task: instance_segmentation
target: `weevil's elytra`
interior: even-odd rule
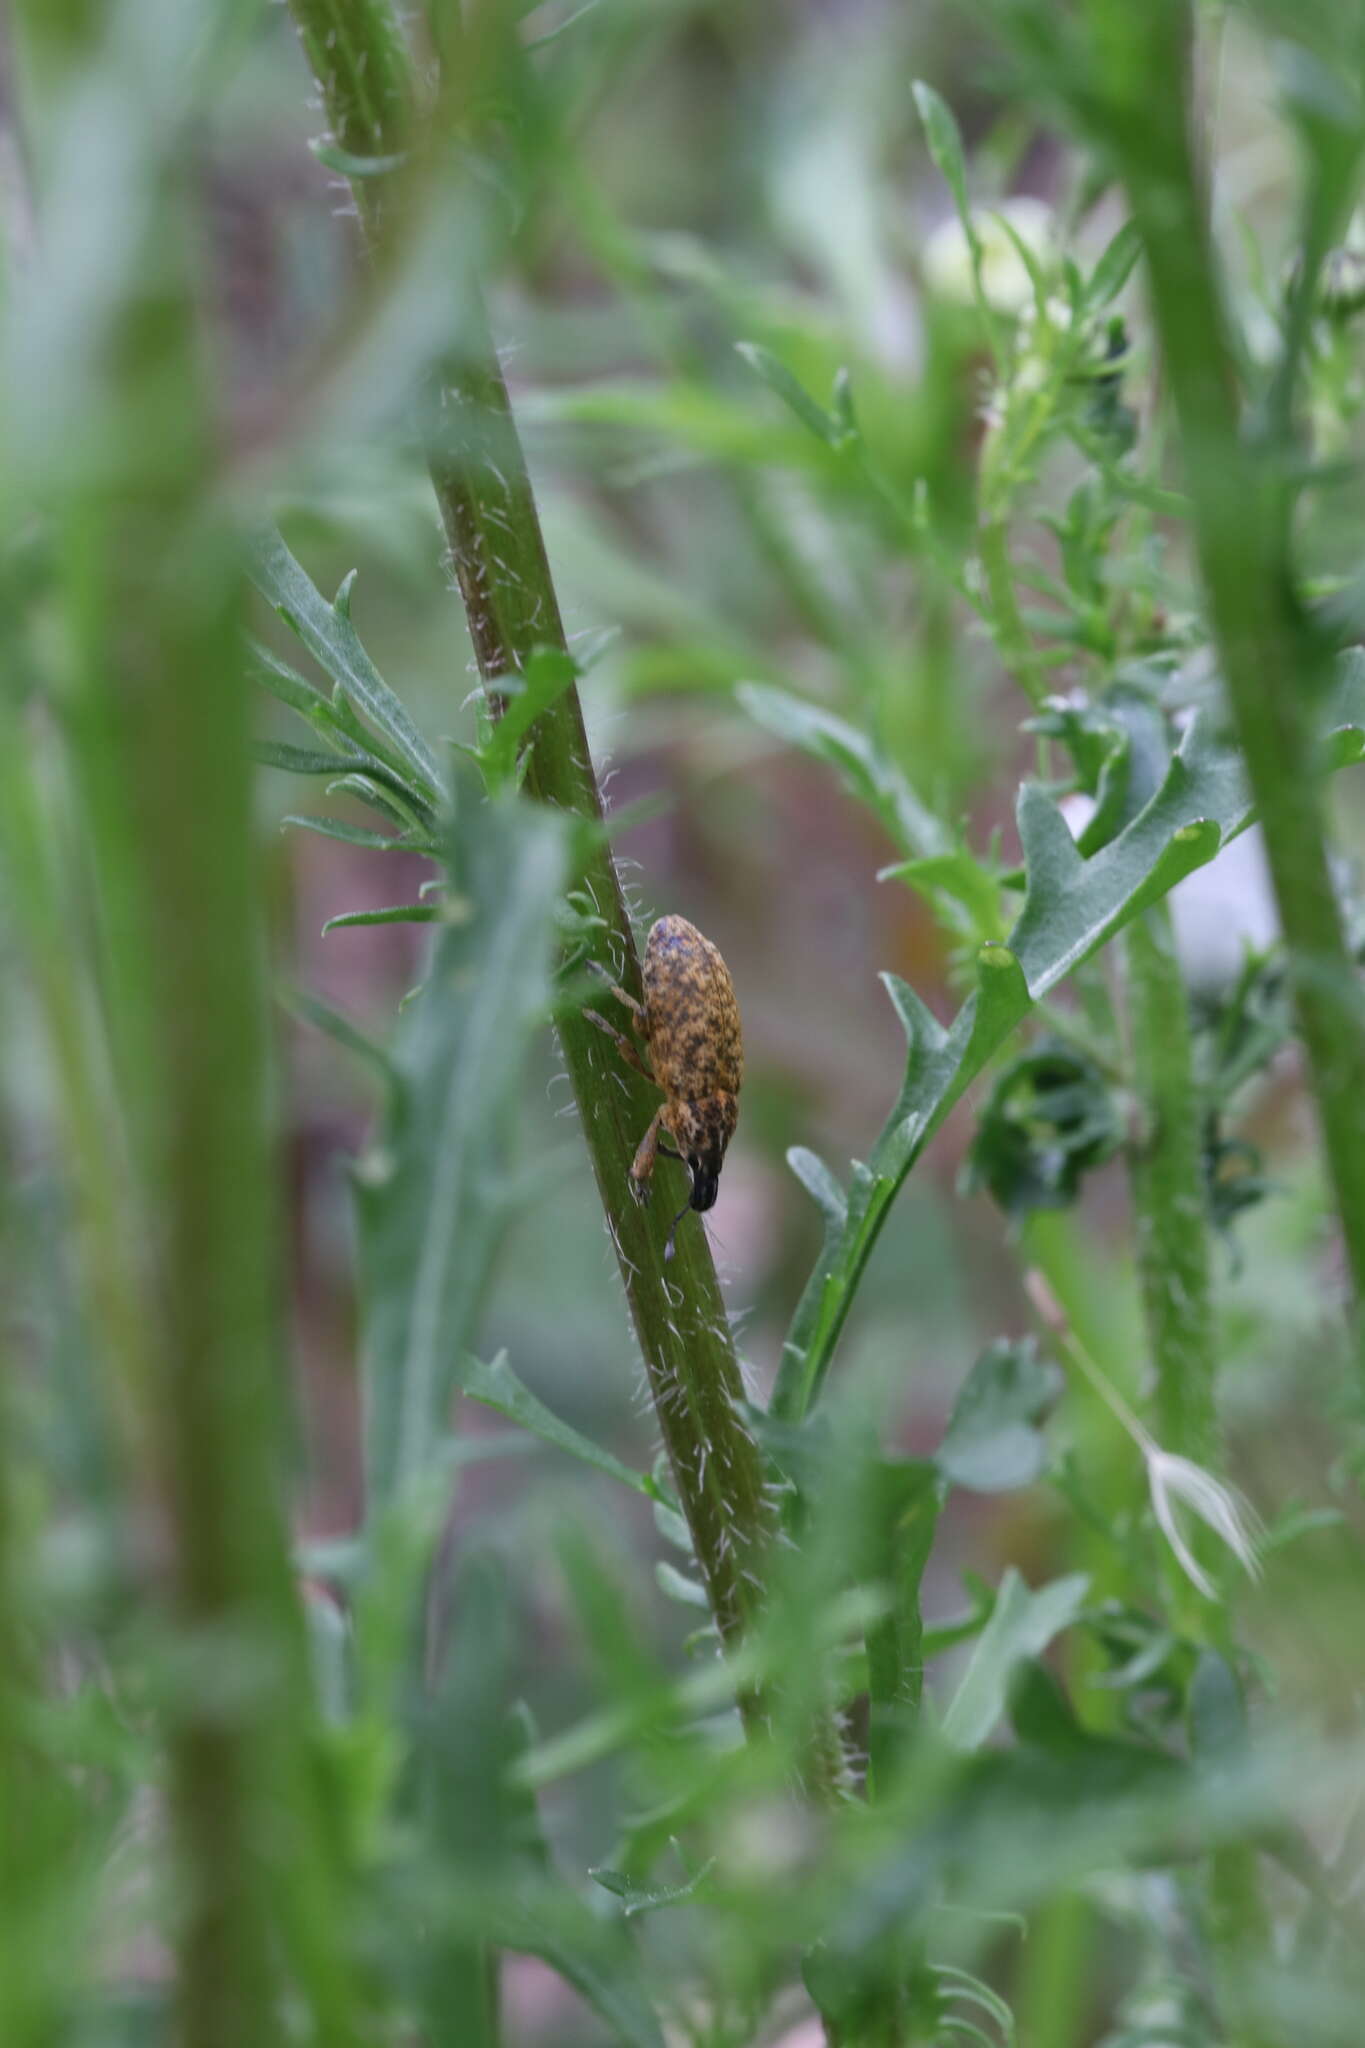
[[[655,923],[648,936],[643,970],[644,1006],[613,985],[613,993],[632,1010],[646,1046],[643,1059],[629,1039],[592,1010],[584,1013],[617,1042],[624,1055],[663,1091],[665,1099],[643,1136],[630,1171],[631,1185],[639,1201],[648,1201],[656,1158],[668,1137],[690,1172],[692,1187],[688,1206],[702,1213],[713,1206],[726,1149],[736,1126],[743,1067],[741,1019],[732,981],[719,950],[684,918],[666,915]]]

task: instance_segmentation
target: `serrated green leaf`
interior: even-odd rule
[[[1089,1586],[1088,1574],[1068,1574],[1033,1592],[1011,1566],[1004,1575],[992,1614],[981,1634],[959,1688],[944,1717],[943,1734],[955,1748],[975,1750],[987,1740],[1004,1712],[1011,1676],[1022,1659],[1038,1656],[1080,1614]]]
[[[1123,832],[1088,860],[1083,858],[1054,802],[1031,783],[1021,791],[1018,819],[1027,862],[1025,903],[1006,945],[983,945],[977,954],[977,985],[948,1029],[941,1025],[903,981],[882,977],[909,1038],[907,1065],[900,1092],[866,1166],[855,1170],[843,1231],[822,1249],[789,1329],[772,1401],[773,1413],[799,1421],[817,1396],[863,1268],[900,1184],[945,1116],[1032,1006],[1134,916],[1160,898],[1253,820],[1239,756],[1202,715],[1195,715],[1157,791]],[[1342,744],[1350,734],[1365,734],[1365,663],[1341,662],[1322,726]]]
[[[249,567],[253,582],[325,671],[392,746],[414,776],[427,801],[439,801],[444,787],[440,764],[395,693],[383,681],[345,613],[327,602],[275,530],[271,529],[252,548]]]
[[[636,1491],[655,1497],[657,1489],[652,1478],[635,1470],[558,1418],[520,1381],[508,1363],[504,1352],[487,1363],[468,1353],[456,1368],[454,1383],[459,1392],[515,1422],[549,1444]]]

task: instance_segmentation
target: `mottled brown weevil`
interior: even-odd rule
[[[632,1011],[646,1047],[643,1057],[631,1040],[591,1009],[583,1014],[615,1041],[626,1059],[664,1092],[665,1099],[643,1136],[630,1170],[630,1184],[638,1202],[648,1202],[658,1152],[685,1162],[691,1177],[691,1195],[671,1226],[665,1256],[671,1260],[675,1230],[689,1208],[705,1213],[715,1203],[723,1158],[736,1126],[743,1067],[741,1019],[731,977],[719,950],[684,918],[670,915],[656,920],[648,935],[643,968],[644,1005],[613,983],[612,992]]]

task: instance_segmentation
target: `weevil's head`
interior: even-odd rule
[[[693,1102],[671,1104],[669,1123],[680,1154],[690,1172],[692,1185],[689,1207],[703,1213],[712,1208],[717,1198],[719,1179],[727,1147],[737,1122],[738,1102],[734,1093],[718,1092]]]

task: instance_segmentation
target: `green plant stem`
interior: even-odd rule
[[[32,1560],[43,1537],[34,1503],[31,1450],[20,1424],[16,1360],[0,1351],[0,2037],[12,2048],[42,2048],[71,2034],[73,2014],[86,1988],[83,1971],[71,1967],[72,1952],[94,1940],[86,1910],[89,1893],[79,1877],[92,1820],[81,1807],[75,1772],[63,1767],[43,1738],[47,1683],[43,1660],[55,1654],[32,1590]],[[0,1267],[8,1300],[18,1297],[17,1276]],[[52,1938],[59,1926],[67,1939]]]
[[[284,1424],[267,1113],[265,1008],[254,839],[245,652],[238,631],[239,548],[220,515],[190,279],[189,190],[179,167],[184,115],[125,98],[89,118],[90,33],[72,34],[73,12],[33,1],[22,10],[25,45],[42,86],[24,104],[40,165],[64,164],[81,148],[97,181],[109,150],[124,173],[121,124],[144,120],[117,290],[103,292],[82,336],[102,374],[72,392],[71,460],[52,489],[51,540],[70,629],[62,706],[82,808],[101,946],[97,974],[89,976],[78,931],[65,934],[76,961],[63,988],[60,961],[35,949],[69,1120],[96,1119],[72,1144],[79,1158],[99,1144],[127,1169],[116,1195],[86,1167],[79,1193],[101,1233],[84,1244],[95,1299],[118,1303],[111,1348],[140,1341],[142,1370],[124,1387],[143,1403],[137,1441],[149,1445],[167,1540],[165,1653],[153,1698],[163,1720],[177,1956],[175,2038],[186,2048],[226,2048],[278,2039],[289,2002],[338,2048],[355,2042],[345,1927],[332,1879],[330,1831],[308,1746],[313,1698],[285,1517]],[[82,1009],[91,981],[99,987],[122,1128],[116,1135],[87,1070]],[[41,879],[47,863],[23,836],[40,813],[26,807],[9,834]],[[50,221],[40,172],[39,229]],[[130,1262],[111,1282],[101,1261]],[[101,1212],[121,1200],[120,1230]]]
[[[626,1069],[607,1039],[577,1012],[560,1019],[559,1036],[674,1477],[721,1639],[732,1645],[747,1625],[761,1594],[763,1554],[772,1531],[761,1457],[741,1415],[741,1375],[705,1231],[689,1218],[679,1231],[675,1261],[663,1265],[666,1213],[638,1208],[629,1194],[628,1167],[658,1099],[645,1082]],[[530,480],[478,291],[470,286],[458,348],[442,366],[430,416],[442,425],[428,446],[431,475],[464,602],[481,679],[495,704],[498,679],[519,671],[534,647],[566,647]],[[402,147],[412,128],[411,85],[389,0],[290,0],[338,144],[355,153],[389,155]],[[603,814],[576,688],[569,688],[533,728],[526,782],[533,794],[600,827]],[[634,938],[605,834],[597,831],[579,881],[595,922],[592,956],[638,997],[640,974]],[[356,198],[370,243],[381,254],[387,223],[380,180],[357,178]],[[751,1725],[762,1719],[758,1700],[742,1702]]]
[[[1215,1363],[1210,1251],[1201,1154],[1201,1115],[1195,1079],[1188,1000],[1177,957],[1170,908],[1162,903],[1135,920],[1124,937],[1134,1069],[1146,1125],[1129,1152],[1137,1253],[1149,1348],[1156,1378],[1157,1437],[1162,1446],[1216,1470],[1219,1464],[1214,1393]]]
[[[1278,394],[1284,445],[1253,448],[1240,429],[1235,371],[1202,189],[1192,145],[1191,60],[1194,23],[1188,0],[1163,0],[1120,17],[1092,4],[1105,96],[1147,262],[1153,310],[1180,432],[1196,543],[1216,643],[1266,847],[1354,1287],[1357,1342],[1365,1330],[1365,1023],[1357,977],[1347,949],[1328,863],[1312,728],[1313,704],[1325,678],[1327,649],[1317,644],[1293,593],[1287,498],[1274,464],[1288,449],[1290,394]],[[1189,1071],[1187,1006],[1169,945],[1150,922],[1128,940],[1135,1043],[1156,1119],[1151,1155],[1135,1170],[1144,1292],[1158,1371],[1158,1402],[1166,1446],[1208,1464],[1216,1455],[1206,1229],[1196,1227],[1198,1122]],[[1209,1930],[1225,2021],[1250,2048],[1271,2043],[1245,1987],[1247,1963],[1265,1952],[1266,1923],[1255,1850],[1232,1844],[1211,1860]],[[1183,1182],[1187,1237],[1182,1247],[1177,1207]]]
[[[1153,309],[1180,430],[1198,554],[1221,665],[1264,838],[1355,1296],[1358,1339],[1365,1292],[1365,1014],[1331,879],[1312,731],[1314,701],[1324,677],[1327,659],[1294,595],[1288,524],[1289,506],[1278,443],[1256,447],[1240,431],[1234,360],[1190,138],[1189,56],[1193,17],[1186,0],[1158,0],[1123,15],[1106,8],[1096,42],[1101,68],[1106,136],[1119,156],[1144,242]]]
[[[1048,681],[1020,612],[1008,542],[1008,527],[1004,517],[992,515],[984,519],[978,530],[978,552],[991,608],[999,650],[1034,707],[1040,707],[1048,693]]]

